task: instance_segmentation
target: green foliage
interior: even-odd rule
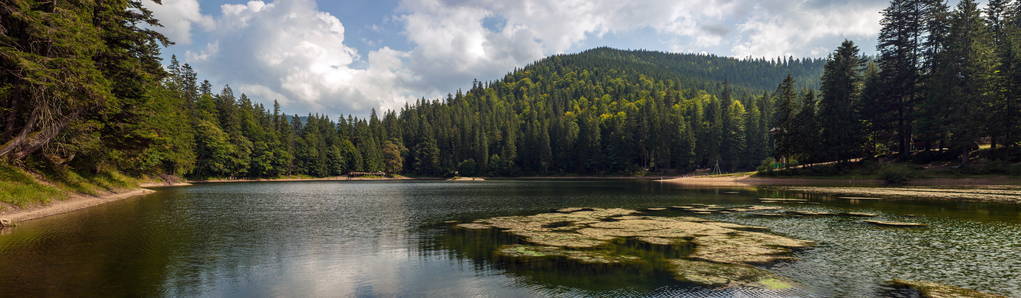
[[[406,149],[402,148],[399,144],[389,140],[384,143],[382,150],[385,166],[385,172],[391,174],[398,174],[402,172],[404,163],[403,158],[403,153]]]
[[[57,2],[15,0],[3,7],[5,15],[0,21],[0,66],[7,70],[0,75],[0,159],[22,164],[29,160],[76,191],[92,193],[133,183],[117,171],[130,175],[163,174],[211,177],[335,176],[354,171],[437,176],[449,174],[498,175],[681,173],[718,166],[727,171],[743,171],[758,166],[766,172],[803,162],[850,161],[896,151],[905,159],[921,148],[961,157],[962,164],[981,139],[1016,147],[1020,136],[1017,97],[1021,82],[1016,46],[1021,43],[1021,5],[1006,0],[991,1],[983,15],[972,0],[963,0],[954,11],[937,0],[894,0],[884,12],[876,60],[867,61],[852,42],[845,42],[827,59],[739,59],[713,56],[599,48],[579,53],[552,56],[517,70],[494,82],[478,82],[438,100],[421,99],[397,111],[373,112],[365,118],[283,114],[278,103],[269,108],[227,86],[215,95],[208,81],[201,82],[191,67],[172,58],[165,70],[159,63],[159,50],[168,40],[150,29],[158,23],[138,1]],[[834,174],[846,173],[843,165],[811,168]],[[756,163],[772,156],[765,169]],[[802,169],[789,169],[775,174],[796,173]]]

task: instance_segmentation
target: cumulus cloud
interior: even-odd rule
[[[191,44],[192,25],[197,25],[203,29],[207,30],[211,30],[215,27],[215,23],[212,17],[201,14],[199,3],[195,0],[163,0],[161,6],[150,0],[144,0],[143,6],[153,11],[155,17],[157,17],[163,26],[162,32],[173,41],[182,44]]]
[[[377,48],[360,52],[345,43],[346,39],[367,40],[368,36],[347,37],[343,20],[319,9],[313,0],[250,1],[246,3],[222,5],[217,19],[201,15],[195,0],[164,0],[164,8],[154,9],[168,26],[164,30],[177,40],[189,40],[195,25],[206,30],[205,44],[193,47],[183,55],[205,77],[209,77],[215,82],[232,83],[234,88],[267,102],[277,99],[291,112],[321,112],[333,115],[344,113],[365,114],[371,108],[393,109],[414,98],[439,96],[467,86],[474,78],[489,80],[548,55],[582,50],[579,46],[597,44],[608,34],[624,35],[638,31],[653,31],[664,49],[681,52],[703,52],[744,57],[803,56],[824,56],[844,38],[871,41],[879,29],[879,11],[887,4],[886,0],[839,1],[831,0],[656,0],[634,1],[604,0],[477,0],[401,0],[398,9],[385,19],[403,26],[403,35],[410,46],[399,51],[384,44],[365,43]],[[378,32],[382,28],[371,24],[369,32]]]
[[[219,82],[232,83],[235,90],[247,93],[265,102],[277,100],[291,112],[320,112],[334,115],[344,112],[360,112],[379,107],[395,107],[406,100],[410,92],[401,86],[407,75],[400,73],[403,53],[384,48],[369,53],[368,57],[362,57],[356,50],[345,45],[345,27],[339,19],[328,13],[319,10],[313,0],[292,0],[271,2],[251,1],[244,4],[226,4],[221,6],[222,15],[217,19],[217,29],[211,33],[209,44],[202,50],[186,52],[186,61],[194,64],[201,74]],[[369,68],[355,68],[351,65],[359,59],[367,59]]]
[[[810,56],[819,57],[827,54],[845,38],[871,41],[879,29],[880,10],[887,4],[886,0],[840,1],[826,0],[661,0],[633,1],[601,0],[527,0],[513,1],[491,0],[469,1],[439,0],[402,0],[400,18],[404,23],[406,36],[416,46],[408,54],[414,58],[408,64],[408,68],[425,78],[415,90],[432,90],[428,95],[466,85],[473,78],[494,79],[511,70],[551,54],[582,50],[574,47],[590,39],[597,40],[609,33],[626,34],[642,29],[651,29],[669,40],[664,48],[672,51],[710,53],[743,57]],[[486,26],[486,21],[498,19],[497,25]]]

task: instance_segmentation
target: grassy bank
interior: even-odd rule
[[[10,165],[0,164],[0,207],[6,205],[21,208],[30,206],[46,204],[56,200],[64,200],[75,194],[95,196],[137,188],[140,180],[115,171],[102,171],[92,174],[81,174],[65,169],[47,169],[31,173],[23,169]]]
[[[34,177],[23,170],[8,165],[0,164],[0,203],[4,203],[20,207],[32,204],[47,203],[54,199],[63,199],[67,197],[67,192],[56,187],[42,183]]]

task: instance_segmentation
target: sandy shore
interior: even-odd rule
[[[308,178],[270,178],[248,179],[222,179],[202,180],[188,181],[193,184],[210,183],[229,183],[252,182],[290,182],[313,181],[379,181],[402,180],[434,180],[439,178],[421,178],[401,177],[387,178],[365,177],[334,176],[336,177]]]
[[[876,198],[896,198],[901,197],[931,199],[998,202],[1021,203],[1021,187],[1008,185],[991,185],[987,186],[965,188],[912,186],[904,187],[814,187],[806,186],[784,188],[791,191],[835,195],[843,195],[864,196]]]
[[[743,176],[731,176],[701,177],[693,176],[659,180],[664,182],[690,186],[725,187],[772,186],[882,186],[884,181],[877,179],[852,179],[830,178],[805,178],[801,177],[789,178],[759,177],[747,175]],[[972,186],[995,185],[1014,185],[1021,184],[1021,179],[1002,176],[992,176],[988,177],[956,178],[931,178],[913,179],[906,185],[923,186]]]
[[[447,181],[455,182],[464,181],[486,181],[486,179],[485,178],[477,177],[457,177],[453,178],[447,179]]]
[[[48,204],[23,208],[7,208],[0,212],[0,218],[8,219],[15,223],[61,214],[67,213],[103,204],[130,198],[156,192],[153,190],[141,188],[128,191],[97,196],[81,195],[72,195],[66,199],[57,201],[53,201]]]
[[[664,182],[690,186],[725,187],[773,186],[808,185],[839,185],[843,186],[856,185],[881,185],[882,181],[874,179],[830,179],[808,178],[785,178],[757,177],[749,175],[743,176],[723,176],[705,177],[691,176],[660,180]]]

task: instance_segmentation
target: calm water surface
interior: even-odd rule
[[[764,190],[688,189],[646,181],[497,181],[456,183],[438,182],[321,182],[209,184],[180,188],[169,188],[141,198],[116,202],[79,212],[24,223],[16,228],[0,231],[0,297],[75,296],[232,296],[236,297],[381,296],[764,296],[778,293],[709,290],[673,281],[669,273],[645,268],[606,268],[558,262],[536,263],[511,262],[497,258],[492,251],[498,245],[515,241],[499,233],[454,230],[444,221],[539,213],[562,207],[662,207],[690,203],[729,205],[759,204],[757,197],[791,195]],[[1021,298],[1021,208],[1017,205],[907,200],[849,202],[820,196],[811,198],[813,204],[786,205],[789,209],[844,212],[851,211],[879,213],[881,219],[929,223],[927,229],[895,229],[870,226],[855,218],[835,217],[801,218],[760,218],[734,214],[705,216],[724,221],[765,226],[782,235],[817,241],[819,246],[795,252],[799,260],[765,267],[798,282],[802,288],[782,295],[828,297],[881,295],[884,281],[895,278],[937,281]]]

